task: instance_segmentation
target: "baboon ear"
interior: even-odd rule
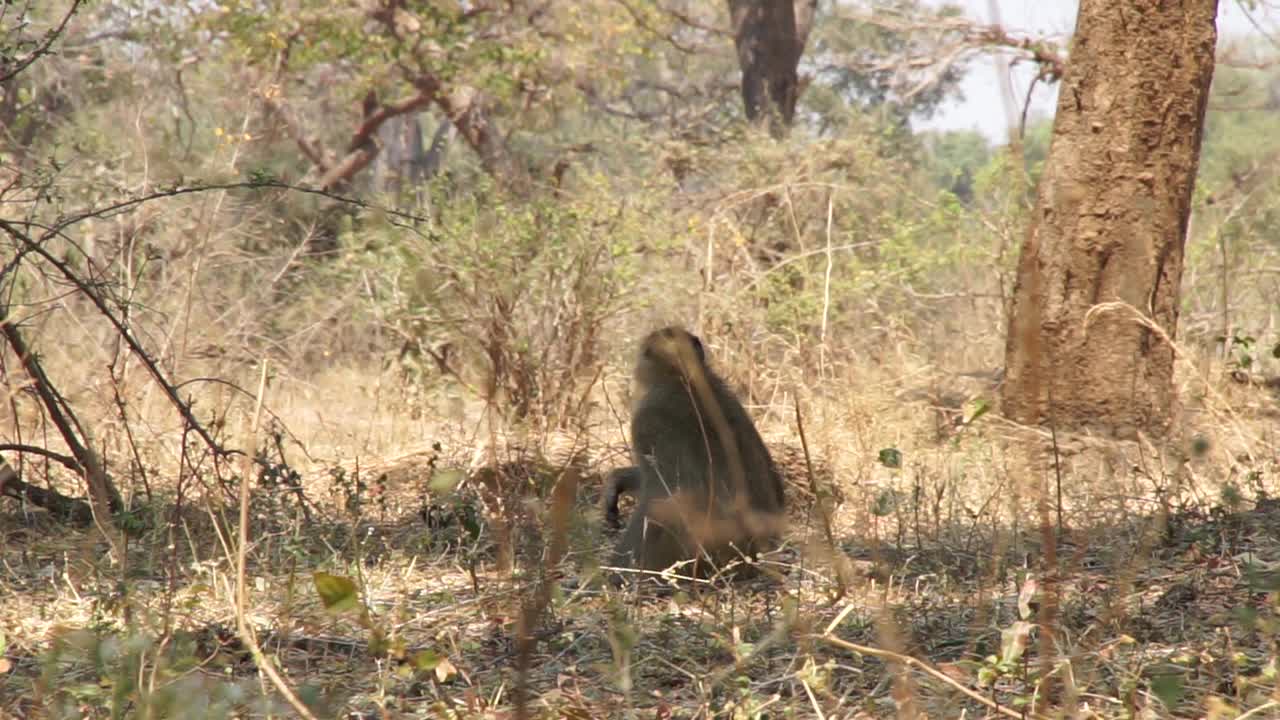
[[[694,349],[700,362],[704,364],[706,363],[705,351],[702,342],[699,337],[691,333],[689,335]]]

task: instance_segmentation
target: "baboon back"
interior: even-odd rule
[[[702,370],[712,397],[724,419],[726,427],[717,427],[712,409],[705,407],[690,384],[669,381],[649,388],[635,408],[632,423],[632,441],[636,475],[620,479],[639,485],[636,509],[615,553],[615,563],[652,571],[661,570],[677,562],[696,558],[700,547],[716,566],[741,554],[755,554],[776,540],[776,531],[760,529],[758,519],[780,517],[784,506],[783,484],[768,451],[745,409],[719,378],[704,366]],[[734,445],[741,461],[741,477],[735,477],[729,454]],[[616,492],[619,488],[615,482],[613,499],[616,514]],[[727,442],[721,431],[729,432],[732,442]]]

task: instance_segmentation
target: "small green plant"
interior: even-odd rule
[[[1246,334],[1242,335],[1240,330],[1236,329],[1230,337],[1219,335],[1217,340],[1225,345],[1225,350],[1231,365],[1236,369],[1247,372],[1253,367],[1255,359],[1254,354],[1257,341],[1254,336]],[[1280,350],[1280,344],[1276,347]]]
[[[1001,631],[1001,644],[1000,653],[986,656],[977,670],[977,680],[980,687],[993,688],[1000,684],[1011,684],[1018,689],[1011,704],[1017,707],[1028,707],[1033,699],[1030,689],[1037,687],[1039,682],[1038,666],[1027,661],[1026,653],[1037,625],[1034,618],[1036,601],[1039,593],[1039,584],[1034,578],[1028,577],[1023,581],[1018,600],[1018,619]]]
[[[1265,593],[1265,601],[1258,606],[1243,606],[1232,609],[1236,626],[1245,633],[1257,633],[1270,650],[1265,654],[1237,652],[1230,658],[1237,674],[1235,682],[1236,694],[1235,701],[1239,711],[1274,705],[1274,692],[1280,677],[1280,656],[1277,652],[1277,642],[1280,638],[1280,573],[1268,566],[1247,562],[1243,567],[1245,584],[1251,592]]]
[[[902,468],[902,452],[896,448],[884,448],[879,451],[878,455],[878,459],[881,464],[887,468],[896,470]]]
[[[300,473],[288,462],[285,455],[283,430],[273,422],[269,430],[268,437],[257,456],[258,477],[257,483],[262,492],[255,494],[267,503],[271,515],[278,517],[299,516],[309,523],[311,519],[311,507],[302,485]]]
[[[453,674],[453,667],[446,656],[434,649],[420,649],[412,652],[406,645],[403,638],[381,617],[370,610],[368,604],[362,600],[356,582],[350,578],[316,570],[312,576],[317,595],[329,613],[353,616],[360,626],[369,632],[368,650],[372,656],[380,658],[388,657],[407,662],[412,669],[422,673],[435,673],[439,680],[445,680]]]
[[[414,234],[392,225],[365,228],[364,233],[344,235],[352,260],[339,271],[356,273],[348,280],[369,285],[373,312],[402,343],[397,359],[409,380],[439,379],[477,394],[516,421],[538,419],[554,424],[577,414],[604,361],[602,344],[609,321],[627,306],[637,276],[638,250],[652,233],[643,207],[617,203],[605,188],[570,199],[518,201],[483,183],[473,193],[452,195],[446,186],[436,186],[437,220]]]
[[[79,629],[60,632],[42,658],[42,671],[36,684],[50,718],[109,717],[113,719],[199,717],[215,720],[250,714],[285,712],[286,706],[262,695],[260,684],[254,678],[224,679],[212,673],[198,671],[202,666],[207,670],[227,662],[220,652],[211,659],[195,634],[180,631],[163,643],[145,632],[122,634]]]

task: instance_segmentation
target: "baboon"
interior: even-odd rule
[[[741,555],[750,556],[775,544],[783,518],[784,486],[772,459],[749,415],[723,381],[708,367],[702,341],[680,327],[667,327],[649,334],[643,342],[635,368],[635,400],[631,426],[633,466],[612,472],[605,486],[606,514],[616,519],[618,492],[635,492],[637,506],[614,551],[613,565],[658,572],[682,561],[693,560],[692,574],[702,574]]]
[[[603,487],[602,504],[604,509],[606,522],[612,527],[616,528],[620,526],[619,511],[618,507],[620,496],[624,494],[635,494],[639,487],[642,480],[639,467],[635,466],[629,466],[612,470],[605,476]]]
[[[804,449],[797,444],[780,441],[769,446],[771,458],[788,494],[793,494],[787,504],[790,512],[797,512],[797,501],[802,508],[814,500],[813,481],[838,505],[844,501],[843,491],[836,483],[833,470],[824,457],[806,457]],[[619,509],[620,497],[625,494],[635,495],[641,484],[640,469],[633,465],[610,470],[604,477],[601,502],[606,522],[611,528],[619,528],[621,524]],[[795,493],[799,493],[801,497],[798,502]],[[810,467],[814,478],[810,479]]]

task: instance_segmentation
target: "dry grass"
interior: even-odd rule
[[[264,427],[256,444],[270,473],[253,478],[246,620],[291,685],[323,717],[512,717],[516,712],[517,623],[541,587],[550,588],[527,675],[530,708],[541,717],[1009,717],[1044,696],[1076,717],[1231,716],[1225,708],[1263,708],[1275,660],[1273,569],[1278,562],[1276,394],[1228,380],[1227,366],[1187,350],[1177,371],[1184,410],[1171,436],[1125,443],[1010,426],[994,411],[973,418],[996,394],[988,371],[1000,364],[1004,318],[986,257],[922,262],[960,292],[931,298],[884,280],[872,264],[833,293],[851,293],[823,348],[812,342],[814,321],[781,331],[763,321],[752,284],[766,274],[734,243],[753,232],[750,213],[710,213],[705,235],[642,259],[646,276],[661,277],[604,329],[603,370],[568,423],[585,447],[563,565],[544,568],[552,492],[559,473],[557,440],[540,431],[507,428],[476,394],[477,374],[408,376],[391,358],[400,341],[359,282],[325,282],[348,259],[300,261],[260,209],[238,205],[235,223],[152,228],[154,244],[171,250],[167,266],[133,286],[134,326],[176,379],[200,418],[230,447],[247,447],[262,361],[267,362]],[[220,464],[196,442],[136,362],[124,360],[100,320],[78,300],[37,282],[25,328],[133,507],[127,555],[112,556],[97,530],[68,528],[9,499],[0,504],[0,625],[8,668],[0,677],[0,712],[22,717],[106,716],[114,692],[123,712],[179,715],[164,695],[173,692],[205,716],[290,714],[236,635],[236,462]],[[774,448],[798,446],[794,409],[802,407],[808,445],[838,490],[831,549],[810,494],[793,482],[789,540],[758,581],[681,586],[667,593],[605,591],[594,575],[612,540],[596,508],[600,474],[625,461],[628,374],[632,341],[653,327],[697,317],[717,367],[739,388]],[[17,440],[59,445],[13,378],[2,426]],[[828,191],[841,193],[857,219],[887,200],[824,184],[817,195],[794,192],[800,216],[825,217]],[[327,611],[314,582],[316,571],[353,579],[366,613]],[[28,459],[23,477],[82,496],[78,479]],[[212,196],[168,205],[163,221],[220,216]],[[496,466],[507,486],[487,495],[474,470]],[[1057,644],[1051,658],[1027,634],[1051,605],[1055,615],[1034,633]],[[119,261],[104,229],[91,222],[107,266]],[[807,253],[824,240],[820,222],[793,244]],[[712,249],[721,271],[712,283],[695,278]],[[1264,318],[1268,308],[1235,308],[1241,317]],[[1059,564],[1045,569],[1050,541]]]
[[[795,512],[787,548],[768,561],[777,578],[647,598],[605,591],[591,581],[591,570],[610,541],[594,508],[598,484],[586,483],[570,526],[570,554],[540,624],[529,682],[535,714],[556,717],[789,715],[799,717],[895,716],[913,707],[930,717],[991,716],[1036,694],[1036,662],[1011,662],[979,694],[1001,708],[980,704],[954,686],[973,687],[1019,618],[1019,596],[1030,577],[1045,585],[1036,501],[1060,481],[1063,495],[1055,679],[1075,689],[1080,716],[1116,717],[1145,708],[1164,716],[1156,696],[1174,676],[1182,698],[1176,714],[1204,711],[1218,703],[1258,702],[1249,683],[1273,657],[1271,633],[1247,619],[1270,612],[1263,590],[1248,584],[1249,562],[1264,570],[1280,560],[1280,508],[1260,499],[1276,493],[1275,396],[1184,372],[1190,431],[1208,439],[1206,451],[1191,454],[1185,442],[1123,444],[1008,427],[992,413],[959,430],[932,405],[946,379],[933,367],[903,363],[898,373],[865,366],[801,392],[811,448],[832,470],[844,501],[834,514],[839,555],[829,555],[811,505]],[[321,711],[416,716],[506,717],[512,707],[515,621],[538,573],[541,503],[530,499],[516,528],[515,575],[495,573],[493,538],[487,525],[471,536],[459,508],[485,508],[463,488],[455,505],[428,490],[433,479],[476,462],[477,448],[493,442],[496,458],[538,438],[491,437],[480,405],[447,394],[408,396],[391,373],[334,366],[305,379],[281,372],[270,382],[266,403],[286,430],[285,461],[298,470],[310,517],[284,488],[255,488],[248,617],[264,647],[306,698],[322,698]],[[151,458],[152,515],[132,540],[124,578],[94,532],[69,529],[5,503],[1,625],[13,667],[2,679],[3,711],[23,718],[75,687],[80,708],[92,707],[122,681],[110,665],[41,663],[71,628],[91,628],[103,635],[143,630],[190,654],[199,665],[147,675],[158,652],[150,645],[140,676],[153,689],[201,678],[205,688],[253,679],[252,664],[234,637],[234,565],[221,529],[235,510],[214,484],[187,484],[184,512],[171,512],[177,465],[173,422],[159,413],[133,421],[144,457]],[[587,428],[592,472],[618,463],[626,368],[610,367]],[[316,570],[355,578],[380,639],[352,617],[325,610],[311,583]],[[787,392],[772,392],[767,407],[754,407],[769,442],[795,441]],[[247,419],[253,401],[208,387],[196,407],[216,408],[234,434]],[[834,638],[901,654],[942,670],[939,676],[822,642],[827,632]],[[121,456],[107,452],[124,487],[138,488]],[[1223,509],[1224,482],[1235,482],[1246,501]],[[883,447],[901,451],[900,469],[881,462]],[[840,595],[837,567],[852,584]],[[254,680],[244,692],[266,691]]]
[[[3,280],[6,318],[19,324],[125,496],[128,546],[117,556],[98,529],[70,527],[5,496],[0,506],[0,718],[292,717],[236,630],[240,620],[317,717],[518,718],[519,621],[534,609],[526,714],[551,718],[693,718],[1034,717],[1037,700],[1067,718],[1260,717],[1275,709],[1280,571],[1280,403],[1274,390],[1234,383],[1224,362],[1201,354],[1217,332],[1257,328],[1259,366],[1274,339],[1274,279],[1257,271],[1274,252],[1264,213],[1245,232],[1208,202],[1198,203],[1187,250],[1177,432],[1130,443],[1012,426],[981,407],[995,396],[988,372],[1001,364],[1013,262],[1029,213],[1023,168],[998,161],[976,177],[972,203],[945,203],[896,141],[860,120],[824,139],[685,141],[645,132],[585,136],[600,161],[576,160],[540,215],[480,185],[469,154],[456,152],[446,193],[431,202],[432,222],[397,228],[383,212],[359,212],[301,192],[201,190],[76,223],[44,246],[95,282],[214,436],[228,447],[260,451],[260,466],[214,455],[188,433],[178,414],[82,292],[32,258]],[[836,487],[831,548],[811,494],[792,480],[788,541],[752,582],[679,585],[666,592],[603,589],[595,574],[613,540],[596,510],[600,473],[625,461],[628,371],[634,338],[667,323],[694,325],[775,448],[798,445],[794,408],[801,406],[809,447]],[[28,187],[6,197],[8,214],[38,220],[171,186],[271,173],[297,177],[297,149],[262,110],[259,91],[234,56],[175,75],[167,50],[150,65],[110,69],[136,90],[89,103],[30,155],[64,159],[48,176],[58,202],[26,205]],[[550,348],[590,395],[558,416],[586,446],[573,470],[582,478],[565,527],[551,527],[564,439],[504,425],[483,396],[486,341],[498,339],[516,362],[520,342]],[[62,450],[7,350],[0,353],[0,438]],[[252,467],[246,605],[236,604],[238,481]],[[27,480],[83,497],[82,481],[38,458],[4,453]],[[356,608],[327,609],[315,573],[351,578],[359,592]],[[165,106],[196,102],[183,150],[168,135]],[[559,353],[565,321],[598,353]],[[675,185],[662,158],[685,154],[696,173]],[[453,343],[456,375],[438,371],[428,354]],[[567,558],[556,568],[543,562],[559,530],[567,536]],[[529,391],[540,381],[514,371],[498,384]],[[342,119],[322,117],[313,129],[339,134]],[[481,467],[499,470],[496,490],[479,481]],[[254,415],[265,362],[264,416]],[[325,108],[348,102],[326,89]]]

